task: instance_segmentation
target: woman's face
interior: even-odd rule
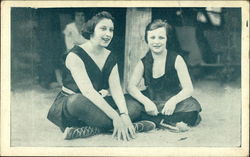
[[[75,22],[79,24],[83,24],[85,21],[85,17],[83,12],[75,12]]]
[[[107,47],[111,41],[113,37],[114,25],[112,21],[113,20],[107,19],[102,19],[102,20],[98,22],[94,30],[93,36],[91,37],[92,41],[94,41],[99,45],[103,47]]]
[[[147,35],[148,45],[151,51],[154,53],[160,54],[161,53],[166,49],[166,44],[167,40],[166,29],[163,27],[159,27],[161,28],[158,28],[154,30],[153,30],[146,32],[148,33]]]

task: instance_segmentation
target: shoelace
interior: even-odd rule
[[[136,122],[138,123],[134,123],[134,127],[137,133],[138,132],[142,132],[144,128],[144,125],[142,123]],[[141,129],[140,127],[141,124]]]
[[[73,138],[86,137],[100,133],[100,130],[97,128],[92,127],[88,126],[84,126],[86,127],[79,128],[75,128],[73,129],[71,134],[70,137]]]

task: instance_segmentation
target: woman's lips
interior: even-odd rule
[[[108,42],[112,39],[108,38],[102,38],[102,40],[106,41],[104,42]]]
[[[153,48],[157,48],[155,49],[161,48],[161,46],[153,46]]]

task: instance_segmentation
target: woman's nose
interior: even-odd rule
[[[157,38],[156,38],[152,41],[155,43],[159,43],[159,39]]]
[[[105,35],[109,36],[110,38],[112,35],[114,33],[108,30],[106,32],[105,30]]]

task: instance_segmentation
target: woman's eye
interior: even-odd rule
[[[163,39],[165,39],[165,37],[161,36],[158,38],[162,40]]]
[[[105,31],[107,28],[105,27],[101,27],[101,30]]]
[[[151,36],[150,39],[155,39],[155,36]]]
[[[115,30],[112,28],[110,28],[109,31],[112,32]]]

